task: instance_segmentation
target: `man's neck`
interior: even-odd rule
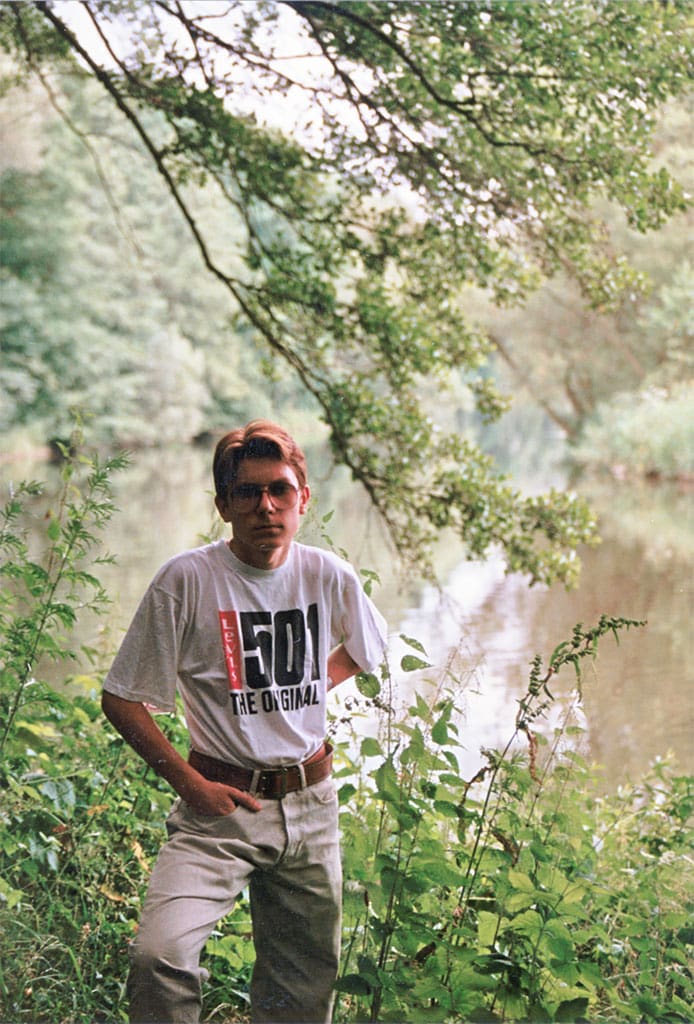
[[[241,544],[232,537],[228,542],[228,547],[238,560],[251,567],[266,570],[274,570],[279,568],[286,562],[292,545],[278,547],[270,546],[266,549],[260,548],[250,548],[245,545]]]

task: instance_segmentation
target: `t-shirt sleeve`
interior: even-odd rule
[[[335,640],[343,643],[349,655],[363,671],[372,672],[380,666],[385,656],[387,640],[387,628],[386,621],[363,589],[357,575],[349,572],[344,579],[341,594],[339,623]]]
[[[180,601],[154,582],[146,592],[132,620],[104,683],[104,690],[128,700],[142,702],[164,712],[175,712],[179,644],[182,625],[180,619]]]

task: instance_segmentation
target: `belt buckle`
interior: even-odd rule
[[[287,766],[283,766],[279,769],[280,775],[280,791],[278,799],[282,799],[286,796],[287,792]]]

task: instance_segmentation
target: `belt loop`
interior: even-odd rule
[[[307,786],[306,775],[305,769],[303,763],[298,764],[298,768],[300,779],[300,789],[304,790]]]
[[[250,795],[255,796],[260,778],[261,770],[257,768],[253,770],[250,785],[248,791]]]

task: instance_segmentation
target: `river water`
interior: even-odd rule
[[[440,587],[403,578],[364,496],[341,471],[329,472],[325,459],[308,456],[315,499],[299,539],[323,544],[324,529],[357,567],[377,571],[381,581],[373,596],[388,620],[393,639],[391,656],[396,702],[406,707],[415,688],[428,695],[443,683],[454,690],[459,716],[463,772],[471,775],[480,765],[480,746],[503,746],[512,732],[518,700],[526,688],[530,661],[537,652],[547,658],[558,642],[568,638],[575,623],[594,625],[602,614],[647,620],[647,626],[620,635],[620,644],[605,636],[596,660],[586,664],[582,706],[576,711],[584,754],[602,768],[607,789],[640,777],[653,759],[672,755],[681,772],[694,771],[694,698],[691,626],[694,543],[691,494],[673,485],[630,484],[623,481],[583,481],[579,486],[600,516],[601,545],[581,552],[583,568],[579,588],[569,592],[560,587],[529,587],[522,577],[505,575],[498,557],[483,563],[468,563],[458,540],[442,541],[437,557]],[[119,510],[108,529],[107,545],[119,564],[98,570],[114,602],[106,621],[82,620],[77,639],[111,650],[153,573],[166,558],[199,542],[218,528],[210,490],[208,450],[187,448],[138,452],[128,470],[113,477]],[[399,634],[415,638],[425,647],[433,668],[413,674],[400,672],[399,661],[404,649]],[[18,464],[1,466],[0,479],[37,477],[57,487],[55,467]],[[576,680],[571,669],[552,686],[560,701],[544,727],[549,735],[572,698]],[[563,485],[562,472],[556,466],[530,486]],[[335,692],[339,708],[354,691],[351,682]],[[326,527],[321,521],[328,512],[334,513]]]

